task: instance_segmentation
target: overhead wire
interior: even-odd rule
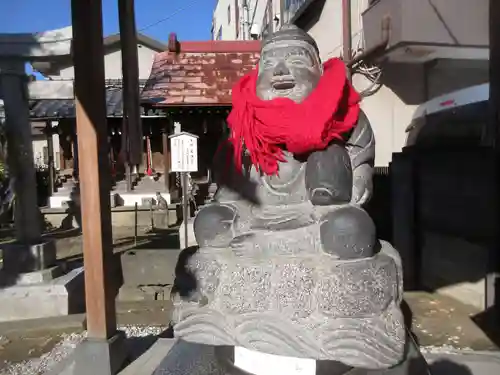
[[[179,8],[165,17],[158,20],[139,29],[138,32],[141,32],[169,20],[174,17],[181,12],[189,9],[196,4],[199,0],[191,0],[186,6]]]
[[[382,75],[382,68],[375,64],[369,63],[365,60],[361,60],[353,67],[352,74],[360,74],[369,82],[368,86],[360,91],[360,95],[363,97],[368,97],[373,95],[381,89],[382,85],[381,81]],[[357,39],[356,47],[352,52],[351,60],[354,59],[364,52],[365,48],[364,43],[364,29],[362,28],[352,36]],[[358,2],[358,8],[356,13],[358,16],[358,25],[362,25],[362,14],[365,6],[362,2]]]
[[[362,60],[354,67],[352,74],[359,74],[369,81],[369,86],[360,91],[360,95],[363,97],[368,97],[373,95],[379,91],[382,86],[381,80],[382,74],[382,70],[378,65],[368,63]],[[364,51],[363,40],[364,42],[363,31],[362,29],[358,34],[359,38],[358,38],[356,50],[353,53],[352,59],[353,59],[360,55]]]

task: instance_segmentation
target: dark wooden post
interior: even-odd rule
[[[500,131],[500,24],[498,21],[500,17],[500,2],[496,0],[490,0],[489,5],[489,26],[490,42],[489,65],[490,89],[490,120],[488,124],[485,140],[485,145],[493,147],[495,151],[497,180],[497,187],[500,183],[498,173],[498,150]],[[500,235],[497,234],[496,240],[490,250],[490,258],[485,290],[486,298],[486,308],[496,312],[494,317],[497,328],[500,332],[500,276],[500,239]],[[498,212],[497,217],[497,228],[500,224],[500,204],[497,193],[495,197],[491,197],[491,199],[496,199],[497,208]]]
[[[85,278],[87,339],[78,347],[74,357],[73,374],[92,374],[115,375],[121,367],[126,357],[123,334],[117,332],[115,299],[117,290],[116,279],[118,275],[115,271],[118,265],[113,254],[110,195],[111,184],[109,163],[105,87],[102,12],[102,0],[89,1],[72,0],[73,53],[75,77],[74,85],[77,129],[79,148],[79,173]]]
[[[108,157],[106,105],[105,100],[104,61],[102,18],[102,0],[87,2],[72,0],[73,50],[75,77],[75,93],[77,128],[79,148],[79,174],[81,201],[86,302],[88,337],[98,339],[106,340],[116,335],[115,294],[111,287],[113,253],[110,202],[110,171]]]
[[[139,75],[135,19],[134,0],[118,0],[119,19],[120,31],[120,43],[122,54],[123,99],[123,126],[122,133],[124,149],[125,153],[127,177],[127,190],[132,191],[131,167],[141,163],[142,153],[142,128],[140,112],[139,93]]]
[[[49,183],[49,197],[55,192],[55,173],[54,156],[53,137],[52,122],[47,120],[45,129],[46,131],[47,142],[48,156],[48,161]]]
[[[490,100],[490,121],[488,125],[485,140],[485,144],[489,146],[497,146],[500,126],[500,66],[497,64],[500,64],[500,24],[498,20],[500,16],[500,4],[498,1],[490,0],[489,19],[490,49],[489,54]]]

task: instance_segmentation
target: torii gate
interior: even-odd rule
[[[15,178],[16,206],[16,236],[17,242],[23,245],[32,245],[41,243],[41,229],[37,204],[36,183],[33,158],[28,101],[26,86],[25,61],[49,59],[59,56],[69,55],[71,50],[71,27],[37,34],[14,34],[0,35],[0,83],[5,110],[9,155],[8,159],[10,175]],[[62,83],[49,83],[45,88],[49,86],[58,92]],[[31,87],[35,96],[41,85],[36,84]]]
[[[75,74],[74,87],[79,153],[80,184],[88,339],[78,347],[68,366],[72,374],[116,374],[124,362],[126,354],[123,348],[123,335],[117,331],[115,301],[118,287],[112,278],[114,274],[110,201],[110,172],[107,153],[107,136],[102,15],[102,0],[88,2],[72,0],[72,27],[38,34],[14,34],[0,35],[0,79],[6,115],[6,125],[9,132],[9,168],[16,181],[15,188],[18,204],[16,224],[17,240],[27,246],[41,243],[41,231],[36,196],[36,186],[29,116],[29,108],[25,77],[25,62],[49,60],[58,56],[73,55]],[[138,76],[134,0],[118,0],[119,8],[125,102],[125,109],[129,122],[139,121]],[[30,90],[35,97],[37,90],[47,89],[60,95],[73,95],[72,84],[58,82],[50,83],[45,81],[31,84]]]

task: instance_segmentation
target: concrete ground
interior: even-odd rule
[[[488,336],[493,336],[490,331],[486,333],[475,324],[472,318],[478,314],[479,310],[475,308],[461,303],[449,297],[435,293],[419,292],[409,292],[405,294],[405,300],[411,311],[411,328],[417,337],[421,347],[447,347],[461,349],[469,349],[481,351],[499,350],[499,347]]]

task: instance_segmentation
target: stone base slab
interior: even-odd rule
[[[58,266],[54,266],[46,269],[15,275],[11,274],[8,270],[0,270],[0,285],[9,285],[9,281],[13,281],[14,285],[30,285],[49,282],[63,275],[62,269]]]
[[[166,357],[173,345],[175,345],[176,340],[174,339],[159,338],[148,350],[137,359],[119,373],[119,375],[153,375],[164,358]],[[180,373],[174,373],[177,375],[183,375]]]
[[[57,257],[55,244],[53,241],[41,242],[43,243],[29,245],[17,243],[17,242],[5,244],[1,246],[3,258],[3,268],[13,273],[22,273],[46,269],[55,265]]]
[[[191,343],[181,340],[169,340],[161,339],[135,362],[120,373],[120,375],[165,375],[169,374],[182,375],[197,375],[248,374],[235,367],[232,360],[234,349],[230,347],[218,347]],[[430,375],[429,368],[426,362],[414,341],[409,339],[404,361],[389,369],[370,370],[359,368],[353,368],[334,361],[317,361],[315,375]]]
[[[169,211],[167,210],[156,210],[158,211],[153,211],[153,218],[154,228],[157,229],[169,229]]]
[[[91,338],[85,339],[81,344],[77,346],[74,352],[64,360],[56,365],[52,370],[44,375],[86,375],[90,374],[109,375],[114,375],[118,373],[125,363],[128,354],[125,344],[125,336],[123,332],[119,332],[108,340]]]
[[[0,289],[0,321],[7,321],[42,318],[67,315],[71,314],[84,312],[85,308],[84,281],[83,267],[71,271],[67,274],[47,282],[34,284],[14,285]]]

